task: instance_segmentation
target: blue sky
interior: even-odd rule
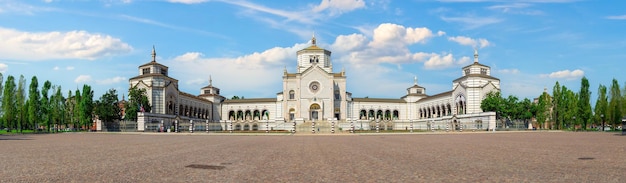
[[[152,46],[156,47],[157,61],[170,67],[169,75],[178,79],[180,90],[198,95],[200,87],[207,86],[209,75],[227,98],[236,95],[248,98],[273,97],[282,89],[282,71],[296,72],[296,51],[309,45],[312,34],[316,36],[318,45],[332,52],[332,59],[335,73],[345,69],[348,77],[348,90],[356,97],[398,98],[406,94],[406,88],[412,86],[414,76],[418,76],[418,84],[427,88],[427,94],[432,95],[451,90],[453,80],[461,76],[461,67],[472,63],[474,49],[478,50],[480,63],[491,67],[493,76],[500,78],[504,95],[515,95],[521,98],[536,98],[546,86],[550,92],[556,80],[574,91],[579,91],[581,77],[586,76],[590,81],[594,102],[599,84],[609,85],[614,77],[622,84],[626,79],[623,69],[626,60],[626,1],[540,0],[443,0],[436,1],[416,0],[399,1],[383,0],[325,0],[291,1],[229,0],[46,0],[42,1],[0,0],[0,70],[4,75],[25,76],[28,82],[34,74],[42,84],[45,79],[61,86],[66,93],[88,83],[94,88],[96,100],[109,88],[116,88],[120,95],[127,93],[129,79],[139,74],[137,66],[149,62]]]

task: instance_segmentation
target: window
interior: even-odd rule
[[[465,75],[469,75],[470,73],[470,69],[465,69]]]
[[[204,94],[211,94],[210,90],[204,90]]]
[[[289,99],[293,100],[295,97],[295,91],[291,90],[289,92]]]
[[[142,69],[142,74],[149,74],[150,72],[150,68],[146,68]]]
[[[487,69],[483,68],[481,70],[481,74],[486,75],[487,73]]]
[[[335,100],[339,100],[341,96],[340,95],[339,91],[337,90],[335,90],[334,95],[335,96]]]
[[[311,91],[311,92],[315,93],[318,92],[319,88],[320,90],[320,84],[318,82],[314,81],[315,82],[310,83],[309,87]]]
[[[161,74],[165,75],[166,77],[167,75],[167,70],[162,68],[161,70]]]

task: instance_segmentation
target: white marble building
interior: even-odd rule
[[[480,108],[480,103],[487,93],[500,90],[500,79],[491,76],[490,67],[478,63],[478,54],[475,50],[473,63],[462,68],[460,77],[454,80],[450,91],[432,95],[428,95],[425,88],[418,85],[416,76],[413,86],[408,87],[406,95],[395,99],[383,98],[353,98],[346,88],[347,77],[345,71],[334,72],[330,51],[317,46],[315,37],[313,37],[310,46],[297,52],[297,65],[296,72],[290,73],[285,69],[283,75],[283,87],[274,98],[261,98],[226,100],[220,93],[219,88],[213,86],[209,77],[209,85],[200,89],[200,95],[194,95],[178,90],[178,80],[167,76],[167,67],[156,62],[154,49],[152,62],[139,66],[139,75],[130,79],[130,85],[146,89],[153,107],[152,111],[140,114],[138,131],[150,130],[179,123],[185,129],[206,130],[206,129],[235,131],[246,130],[293,130],[309,132],[313,131],[326,132],[351,129],[360,130],[453,130],[483,130],[495,128],[495,112],[483,112]],[[191,125],[192,120],[195,124]]]

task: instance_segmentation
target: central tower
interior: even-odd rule
[[[297,51],[297,67],[295,73],[288,73],[285,68],[283,79],[283,95],[282,99],[284,115],[288,121],[321,121],[331,119],[342,120],[346,115],[347,110],[346,89],[346,81],[345,72],[333,73],[331,58],[331,52],[317,46],[317,39],[313,36],[309,47]]]
[[[311,40],[311,46],[308,47],[297,52],[298,68],[297,72],[300,73],[304,72],[307,69],[313,66],[318,66],[327,72],[332,74],[331,52],[327,50],[321,48],[316,45],[316,39],[314,35]]]

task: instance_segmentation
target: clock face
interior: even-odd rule
[[[311,86],[309,87],[312,92],[316,92],[318,91],[320,86],[318,85],[321,85],[317,82],[313,82],[309,85]]]

